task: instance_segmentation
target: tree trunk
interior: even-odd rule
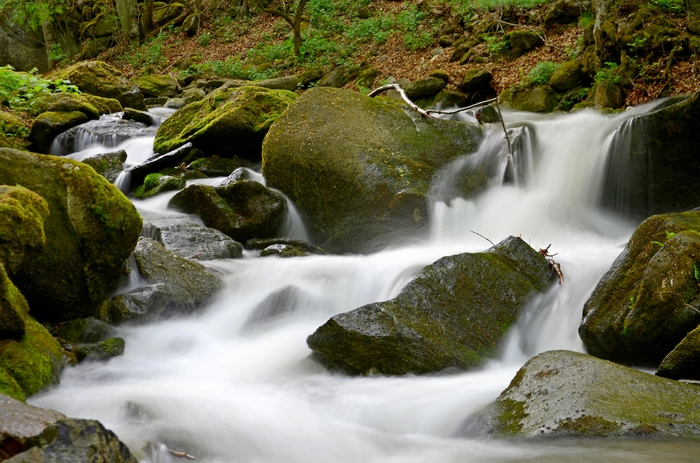
[[[139,43],[141,37],[140,33],[139,14],[136,0],[116,0],[117,10],[122,27],[123,34],[126,41],[131,44]]]
[[[144,0],[143,5],[142,29],[143,33],[142,35],[145,37],[153,30],[153,0]]]

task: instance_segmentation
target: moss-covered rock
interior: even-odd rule
[[[21,119],[15,115],[9,112],[0,111],[0,135],[4,135],[8,137],[23,137],[26,133],[26,129]]]
[[[259,87],[248,87],[230,88],[222,87],[209,94],[205,99],[188,105],[176,112],[159,127],[154,143],[154,151],[158,153],[166,153],[189,142],[206,154],[226,157],[237,156],[254,161],[260,161],[262,142],[271,125],[296,97],[294,93],[283,90],[272,90]]]
[[[104,302],[100,308],[98,315],[99,319],[111,324],[119,324],[127,322],[143,322],[151,320],[157,317],[162,313],[167,312],[170,304],[177,305],[173,300],[173,295],[169,292],[166,284],[162,283],[150,284],[126,293],[117,295]],[[176,306],[173,310],[177,310]]]
[[[141,218],[131,202],[114,186],[85,164],[68,159],[3,148],[0,152],[0,184],[21,185],[42,196],[49,206],[49,215],[45,221],[46,248],[29,266],[24,266],[13,276],[13,280],[28,300],[38,320],[56,322],[93,315],[96,308],[117,285],[122,264],[132,251],[142,227]]]
[[[263,173],[270,187],[279,189],[297,205],[314,243],[331,252],[363,252],[382,246],[396,238],[397,231],[414,237],[427,227],[427,197],[432,179],[439,169],[458,156],[474,152],[481,135],[479,129],[465,124],[437,119],[426,119],[407,109],[404,103],[385,98],[371,98],[352,92],[328,88],[313,88],[304,93],[272,126],[263,144]]]
[[[485,432],[499,437],[513,436],[524,437],[551,436],[646,436],[650,435],[685,436],[698,435],[700,431],[700,412],[695,405],[700,401],[700,390],[697,386],[679,383],[583,354],[565,351],[549,351],[530,359],[519,371],[509,386],[483,414]]]
[[[565,91],[573,89],[580,86],[583,82],[582,63],[576,60],[570,60],[558,66],[551,76],[548,83],[551,88],[557,91]]]
[[[553,277],[545,258],[519,238],[510,237],[487,251],[473,254],[468,253],[445,257],[426,267],[393,300],[365,305],[350,312],[334,316],[306,340],[313,353],[313,357],[328,368],[354,374],[378,373],[396,375],[412,373],[420,374],[438,372],[447,368],[467,369],[476,367],[495,355],[499,344],[511,324],[517,320],[521,309],[530,298],[550,285]]]
[[[0,266],[0,304],[7,307],[22,319],[24,326],[23,334],[9,339],[0,339],[0,393],[6,394],[19,400],[24,400],[25,396],[33,395],[43,388],[58,381],[61,369],[62,351],[60,344],[51,336],[47,330],[29,315],[29,306],[24,298],[2,270]]]
[[[466,73],[459,88],[466,92],[473,92],[484,89],[489,87],[492,79],[492,75],[490,71],[481,69],[472,69]]]
[[[41,408],[25,404],[21,401],[0,393],[0,460],[5,460],[36,445],[39,437],[46,427],[66,417],[64,415],[53,410]]]
[[[49,213],[48,205],[41,196],[21,186],[14,186],[0,185],[0,263],[10,275],[14,275],[22,266],[26,265],[39,255],[46,245],[46,238],[44,230],[45,221]]]
[[[181,3],[177,2],[173,2],[171,3],[163,3],[161,7],[157,8],[154,8],[153,15],[153,21],[159,26],[163,26],[170,21],[180,17],[185,10],[185,6]]]
[[[65,340],[74,343],[96,343],[115,335],[116,331],[114,327],[105,322],[94,317],[88,317],[86,318],[73,320],[65,324],[59,325],[52,330],[52,334]]]
[[[25,333],[25,324],[24,319],[26,314],[23,312],[22,301],[20,293],[12,283],[5,271],[4,266],[0,262],[0,340],[5,339],[21,339]]]
[[[404,89],[409,99],[414,100],[431,97],[440,92],[446,85],[445,80],[437,77],[429,77],[412,82]]]
[[[132,107],[138,109],[147,110],[143,100],[143,96],[137,86],[133,85],[120,71],[101,61],[80,62],[60,71],[57,77],[69,80],[83,92],[102,97],[113,98],[119,101],[123,107]]]
[[[598,357],[631,364],[657,366],[684,337],[700,323],[700,287],[696,278],[700,264],[700,210],[691,212],[653,216],[642,223],[634,233],[623,251],[600,281],[584,306],[582,323],[579,328],[579,333],[589,353]]]
[[[659,376],[674,379],[685,379],[700,380],[700,326],[689,333],[663,360],[659,366],[656,374]]]
[[[214,156],[213,157],[201,158],[194,161],[187,166],[188,169],[198,171],[204,174],[208,177],[213,177],[228,176],[237,169],[243,167],[252,167],[251,162],[236,157],[232,158],[225,158]]]
[[[700,132],[697,128],[697,122],[700,118],[700,90],[688,98],[625,122],[621,128],[615,146],[608,159],[604,182],[603,205],[641,221],[652,214],[681,211],[697,207],[700,203],[700,158],[697,154],[700,141]]]
[[[246,241],[253,238],[267,238],[276,236],[285,219],[287,211],[286,200],[282,195],[252,180],[241,180],[222,187],[213,187],[205,185],[190,185],[172,198],[169,205],[180,209],[185,212],[197,214],[201,218],[205,225],[220,231],[237,241]]]
[[[138,270],[147,283],[151,284],[164,283],[167,293],[171,295],[174,308],[184,312],[189,312],[204,305],[217,293],[222,283],[218,278],[211,274],[200,264],[187,259],[172,251],[167,250],[164,246],[149,238],[141,237],[134,252],[134,256]]]
[[[100,463],[104,462],[117,463],[138,463],[125,444],[121,442],[113,432],[105,428],[99,421],[65,418],[50,425],[43,431],[37,440],[40,445],[36,446],[9,459],[7,463],[47,463],[70,462]]]
[[[163,192],[180,190],[186,186],[186,181],[184,178],[161,174],[159,173],[154,173],[146,176],[143,184],[134,191],[134,196],[138,198],[146,198],[154,196]]]
[[[524,85],[510,87],[499,94],[499,103],[500,103],[513,109],[532,112],[552,112],[559,102],[557,97],[552,88],[547,85]]]
[[[174,97],[178,92],[179,85],[177,80],[171,76],[153,75],[148,75],[135,78],[131,80],[139,89],[144,96],[145,97]]]
[[[609,82],[597,82],[593,88],[593,98],[595,105],[604,108],[618,109],[624,106],[625,98],[624,90],[621,85]]]
[[[125,347],[125,342],[123,338],[117,337],[112,337],[96,343],[78,346],[74,347],[73,351],[79,363],[86,360],[101,361],[105,361],[117,356],[123,355]]]
[[[39,153],[48,153],[55,137],[69,129],[79,125],[88,121],[89,119],[83,112],[75,111],[70,111],[66,112],[60,111],[50,111],[42,113],[33,121],[29,138],[31,142],[32,150]]]
[[[82,162],[92,167],[97,173],[101,175],[111,183],[114,183],[119,175],[124,169],[124,162],[126,162],[127,154],[123,149],[115,152],[98,154],[98,155],[84,159]]]
[[[517,49],[523,52],[527,52],[538,47],[544,43],[542,36],[542,34],[528,29],[517,29],[510,32],[506,35],[506,39],[511,49]]]

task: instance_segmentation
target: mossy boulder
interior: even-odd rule
[[[523,85],[519,86],[513,86],[506,89],[499,94],[499,103],[516,110],[545,113],[551,112],[555,109],[559,102],[556,94],[549,85]]]
[[[94,317],[88,317],[81,319],[76,319],[53,328],[52,334],[72,343],[95,343],[116,335],[116,329],[107,323]]]
[[[175,19],[181,16],[185,10],[185,6],[181,3],[177,2],[173,2],[171,3],[164,3],[160,8],[154,8],[153,13],[153,21],[159,26],[163,26],[170,21]]]
[[[53,410],[36,407],[22,402],[9,396],[0,394],[0,460],[3,461],[36,445],[40,435],[50,425],[66,417],[62,414]]]
[[[593,100],[596,106],[603,108],[618,109],[623,107],[625,102],[625,95],[624,90],[621,85],[609,82],[597,82],[593,88]]]
[[[138,198],[148,198],[164,192],[182,190],[186,185],[186,180],[183,178],[169,175],[165,175],[158,173],[154,173],[146,176],[143,184],[134,191],[134,196]]]
[[[45,221],[49,214],[48,206],[45,200],[39,195],[21,186],[0,185],[0,263],[10,275],[14,275],[22,266],[27,265],[42,252],[46,245],[46,237],[44,229]]]
[[[115,182],[119,175],[124,169],[124,164],[127,159],[127,154],[125,150],[120,150],[115,152],[99,154],[85,159],[82,162],[92,167],[97,173],[101,175],[111,183]]]
[[[23,333],[19,336],[14,336],[0,340],[0,394],[6,394],[19,400],[23,400],[49,385],[58,382],[62,363],[62,350],[60,344],[51,336],[47,330],[29,315],[29,307],[26,300],[9,279],[0,264],[0,301],[3,319],[8,311],[13,311],[15,316],[19,316],[23,322],[24,326]]]
[[[461,90],[470,93],[485,89],[489,87],[492,79],[492,75],[490,71],[481,69],[472,69],[466,73],[459,87]]]
[[[5,339],[21,339],[25,333],[25,316],[23,304],[20,293],[12,283],[7,274],[1,262],[0,265],[0,340]]]
[[[49,112],[41,113],[32,123],[29,140],[31,141],[32,151],[40,153],[48,153],[55,137],[65,131],[88,121],[89,119],[83,112],[75,111],[63,112],[51,111]]]
[[[683,379],[700,380],[700,326],[689,333],[663,360],[659,366],[656,374],[659,376],[674,379]]]
[[[127,293],[117,295],[104,302],[100,308],[98,315],[99,319],[111,324],[119,324],[127,322],[143,322],[151,320],[157,317],[163,313],[171,312],[167,309],[171,304],[174,312],[178,310],[177,304],[173,300],[173,295],[169,292],[166,284],[162,283],[156,283],[138,288]]]
[[[548,83],[550,87],[556,91],[567,91],[580,86],[583,82],[582,63],[576,60],[570,60],[558,66],[551,76]]]
[[[262,142],[271,125],[297,96],[292,92],[281,90],[272,90],[259,87],[245,87],[231,88],[223,87],[214,91],[202,100],[188,105],[177,111],[159,127],[154,143],[154,151],[158,153],[166,153],[189,142],[209,156],[214,155],[225,157],[237,156],[254,161],[260,161]]]
[[[579,333],[589,353],[598,357],[618,362],[639,365],[657,366],[686,335],[700,324],[700,287],[696,278],[700,261],[700,211],[652,216],[641,224],[631,237],[625,249],[602,278],[585,304]]]
[[[620,128],[614,151],[609,154],[604,181],[603,204],[607,207],[634,218],[641,220],[653,214],[682,211],[697,207],[700,203],[700,157],[698,153],[700,138],[697,122],[700,118],[700,90],[688,98],[681,101],[629,120]]]
[[[174,78],[170,76],[151,75],[134,78],[132,81],[139,89],[144,96],[145,97],[173,97],[177,95],[179,86],[178,81]]]
[[[287,212],[286,200],[282,195],[252,180],[241,180],[222,187],[213,187],[205,185],[191,185],[174,196],[170,201],[169,206],[175,207],[187,213],[197,214],[207,227],[213,228],[227,235],[236,241],[243,242],[253,238],[267,238],[276,236],[285,219]]]
[[[428,219],[427,206],[431,180],[440,169],[457,157],[475,151],[481,136],[480,128],[457,122],[424,118],[408,109],[404,103],[382,97],[370,98],[353,92],[329,88],[312,88],[303,94],[272,126],[263,145],[263,174],[269,186],[280,190],[296,204],[308,228],[312,242],[331,252],[365,252],[385,245],[401,234],[415,236],[427,228]]]
[[[123,107],[131,107],[137,109],[146,110],[142,94],[138,87],[131,83],[120,71],[101,61],[88,61],[78,63],[60,71],[57,75],[58,78],[66,79],[76,86],[83,92],[107,98],[113,98],[119,101]]]
[[[405,89],[406,95],[412,100],[414,100],[431,97],[439,93],[447,85],[444,79],[436,77],[428,77],[426,78],[411,82]]]
[[[86,360],[101,361],[105,361],[117,356],[123,355],[125,347],[125,342],[123,338],[117,337],[113,337],[91,344],[83,345],[74,347],[73,352],[78,362],[79,363]]]
[[[355,374],[377,373],[394,375],[435,373],[448,368],[464,370],[476,367],[496,355],[498,346],[509,327],[516,321],[524,305],[536,294],[546,289],[553,282],[553,276],[544,257],[519,238],[511,237],[482,253],[468,253],[445,257],[426,267],[393,300],[365,305],[350,312],[334,316],[307,339],[307,343],[313,351],[312,357],[330,369]]]
[[[114,186],[85,164],[68,159],[16,150],[0,148],[0,184],[21,185],[41,196],[48,204],[49,214],[45,221],[46,247],[29,266],[23,266],[13,277],[13,281],[26,297],[33,309],[33,315],[40,321],[58,322],[93,315],[96,308],[117,286],[122,265],[133,249],[142,227],[141,218],[131,202]]]
[[[160,283],[165,284],[167,293],[171,295],[173,309],[182,312],[190,312],[206,304],[219,290],[222,282],[215,276],[211,274],[200,264],[187,259],[172,251],[168,250],[162,245],[149,238],[141,237],[133,253],[139,273],[149,285]]]
[[[8,137],[22,137],[26,133],[26,129],[21,119],[17,116],[9,112],[0,111],[0,135],[4,135]]]
[[[532,30],[524,29],[517,29],[507,34],[506,39],[510,48],[520,50],[523,52],[527,52],[538,47],[544,43],[541,32],[540,34]]]
[[[252,167],[251,162],[243,160],[239,158],[225,158],[217,156],[201,158],[194,161],[187,166],[188,169],[198,171],[209,177],[213,177],[228,176],[237,169],[243,167]]]
[[[518,372],[508,387],[482,415],[483,428],[487,434],[498,437],[512,437],[574,436],[578,437],[611,436],[694,436],[700,434],[700,411],[696,405],[700,399],[700,388],[656,376],[584,354],[566,351],[549,351],[530,359]]]
[[[117,463],[138,463],[125,444],[119,440],[113,432],[105,428],[99,421],[66,418],[60,420],[46,428],[37,439],[38,444],[6,461],[10,463],[47,463],[70,462],[100,463],[104,462]]]

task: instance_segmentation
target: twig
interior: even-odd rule
[[[547,40],[546,35],[541,35],[537,32],[540,30],[536,28],[531,26],[524,25],[512,23],[499,19],[495,22],[521,28],[532,30],[543,42],[547,42]]]
[[[434,118],[430,114],[421,108],[416,105],[410,100],[405,92],[399,84],[388,84],[373,90],[368,95],[369,97],[373,97],[379,94],[387,91],[393,89],[397,91],[400,95],[403,101],[409,105],[413,109],[420,114],[425,116],[429,118]]]
[[[181,452],[175,451],[166,447],[165,446],[165,450],[170,454],[178,458],[182,458],[193,461],[197,459],[194,456],[190,455],[185,452]]]
[[[472,230],[469,231],[479,236],[488,241],[488,242],[492,244],[492,246],[496,246],[491,240],[480,234]]]
[[[553,259],[552,257],[556,256],[558,253],[553,254],[549,253],[549,249],[551,245],[550,243],[545,249],[539,249],[539,253],[544,256],[551,268],[557,275],[559,280],[559,284],[562,284],[565,280],[563,273],[562,273],[560,264]]]

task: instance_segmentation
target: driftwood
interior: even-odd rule
[[[542,247],[539,251],[540,254],[543,255],[549,264],[551,269],[557,274],[559,280],[559,284],[564,283],[564,276],[561,270],[561,265],[552,258],[557,255],[557,253],[553,254],[549,254],[550,243],[546,248],[542,249]]]
[[[513,167],[512,145],[504,121],[500,107],[496,98],[488,99],[472,105],[452,110],[424,110],[413,103],[399,84],[388,84],[373,90],[367,96],[372,97],[390,90],[396,90],[399,94],[404,102],[409,105],[409,107],[425,117],[432,118],[431,114],[454,114],[478,107],[482,107],[487,105],[493,103],[497,110],[508,148],[508,153],[507,158],[509,166]],[[476,117],[480,124],[482,123],[480,117]]]

